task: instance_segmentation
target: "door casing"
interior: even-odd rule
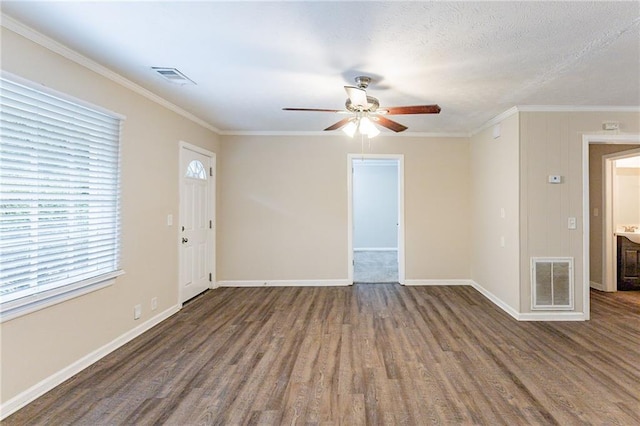
[[[604,208],[603,251],[603,287],[605,291],[613,292],[617,291],[617,257],[614,215],[614,205],[616,197],[616,181],[614,161],[618,159],[636,156],[640,155],[640,149],[635,149],[607,155],[603,157],[603,168]]]
[[[589,144],[640,144],[640,134],[621,134],[615,135],[593,134],[583,134],[582,139],[582,196],[583,204],[582,208],[583,226],[582,258],[583,268],[582,272],[583,280],[583,320],[590,320],[590,240],[589,236],[590,228],[590,214],[589,181]],[[604,263],[603,268],[607,268],[606,263],[607,255],[604,253],[603,258]],[[608,274],[605,270],[603,274]],[[606,237],[603,241],[606,243]]]
[[[404,154],[347,154],[348,198],[348,226],[347,230],[348,252],[347,267],[348,265],[348,282],[353,285],[354,270],[353,241],[353,159],[360,159],[398,160],[398,279],[399,283],[404,285],[405,281],[405,236],[404,213]]]

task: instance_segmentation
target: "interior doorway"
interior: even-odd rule
[[[622,226],[640,226],[640,210],[639,206],[640,194],[638,190],[638,165],[628,169],[634,174],[630,176],[619,160],[625,161],[630,160],[634,163],[639,163],[633,159],[640,159],[640,149],[634,149],[603,156],[604,200],[604,221],[603,232],[604,248],[603,271],[603,282],[602,291],[617,291],[618,287],[618,263],[617,236]]]
[[[404,243],[403,204],[404,200],[403,185],[403,155],[361,155],[350,154],[348,159],[349,177],[349,281],[359,283],[382,283],[395,282],[404,283]]]
[[[612,242],[611,225],[606,224],[607,217],[612,217],[612,212],[607,210],[607,206],[611,207],[610,200],[606,199],[604,187],[606,183],[606,156],[615,152],[637,148],[640,144],[640,135],[598,135],[583,135],[583,156],[582,160],[583,180],[583,294],[584,317],[587,321],[590,317],[590,289],[603,290],[609,289],[613,280],[611,269],[616,265],[615,250],[607,249],[605,244]]]

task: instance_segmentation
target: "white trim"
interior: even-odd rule
[[[398,251],[398,248],[396,247],[384,247],[380,248],[368,247],[364,247],[362,248],[353,248],[353,251]]]
[[[218,287],[320,287],[343,286],[348,286],[353,284],[352,280],[344,279],[327,279],[323,280],[225,280],[217,282]]]
[[[396,159],[379,159],[375,162],[369,161],[364,161],[362,158],[361,160],[353,163],[354,168],[363,169],[374,167],[397,167],[398,164]]]
[[[560,105],[522,105],[516,107],[519,112],[640,112],[640,106],[590,106]]]
[[[403,285],[405,281],[405,236],[404,203],[404,154],[361,154],[349,153],[347,156],[347,217],[347,247],[348,256],[347,260],[348,274],[348,279],[352,284],[354,275],[353,242],[353,176],[354,160],[363,159],[373,159],[396,160],[398,167],[398,249],[398,282]]]
[[[338,136],[345,137],[344,133],[333,132],[315,131],[253,131],[231,130],[222,130],[218,133],[223,136],[284,136],[282,137],[291,136]]]
[[[582,243],[583,247],[582,258],[583,262],[583,311],[585,320],[590,320],[590,297],[589,293],[590,287],[590,218],[589,181],[589,145],[597,143],[613,144],[640,143],[640,134],[615,134],[611,135],[605,134],[582,134],[582,190],[583,206],[582,210],[583,220],[583,239]]]
[[[221,130],[218,134],[225,136],[312,136],[335,137],[345,138],[346,140],[350,140],[343,132],[321,131],[252,131],[230,130]],[[446,133],[416,132],[406,131],[401,133],[383,132],[375,138],[392,137],[418,137],[465,138],[470,136],[470,134],[462,132],[458,133]]]
[[[403,285],[410,286],[472,286],[472,281],[467,279],[406,279]]]
[[[518,319],[520,321],[585,321],[586,319],[584,314],[580,312],[532,312],[530,313],[523,313],[519,314]]]
[[[515,309],[503,301],[495,295],[486,289],[476,282],[470,279],[471,286],[479,292],[497,306],[516,320],[520,320],[520,313]]]
[[[603,284],[594,281],[590,281],[590,287],[599,291],[606,291]]]
[[[468,133],[470,137],[474,136],[484,130],[504,121],[507,118],[513,115],[518,113],[519,111],[518,107],[514,106],[505,111],[486,122],[476,129]]]
[[[49,307],[87,294],[110,286],[114,284],[118,276],[122,275],[126,272],[120,269],[109,273],[87,279],[41,293],[37,293],[24,298],[5,303],[0,312],[0,323],[14,319]]]
[[[101,75],[106,78],[124,87],[129,89],[150,100],[220,135],[220,130],[212,125],[150,91],[134,83],[126,78],[52,39],[40,33],[34,29],[2,13],[0,17],[0,25],[5,28],[22,36],[57,54]]]
[[[435,132],[412,132],[408,132],[396,133],[381,133],[378,137],[384,136],[403,137],[420,137],[443,138],[467,138],[471,136],[470,133],[466,132],[443,133]]]
[[[604,216],[602,232],[603,249],[602,258],[603,284],[602,291],[617,291],[617,241],[616,230],[614,224],[614,204],[617,197],[617,176],[614,172],[615,168],[614,160],[640,155],[640,148],[637,149],[632,149],[602,156],[602,180],[604,192],[603,195],[603,208]]]
[[[0,420],[4,419],[10,415],[83,370],[101,359],[107,355],[150,329],[156,325],[177,313],[180,309],[179,305],[174,305],[145,322],[130,330],[98,349],[88,354],[21,393],[3,403],[0,407]]]

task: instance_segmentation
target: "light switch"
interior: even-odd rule
[[[173,222],[173,216],[172,214],[168,214],[167,217],[167,226],[172,226]]]
[[[575,217],[569,217],[568,220],[568,229],[576,229],[577,227],[577,221]]]

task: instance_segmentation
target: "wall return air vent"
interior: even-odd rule
[[[182,73],[178,70],[174,68],[156,67],[151,68],[162,77],[168,81],[176,84],[183,85],[188,84],[193,85],[197,84]]]
[[[560,258],[531,258],[532,305],[532,310],[573,310],[574,306],[573,281],[573,258],[568,257],[566,258],[558,257]]]

